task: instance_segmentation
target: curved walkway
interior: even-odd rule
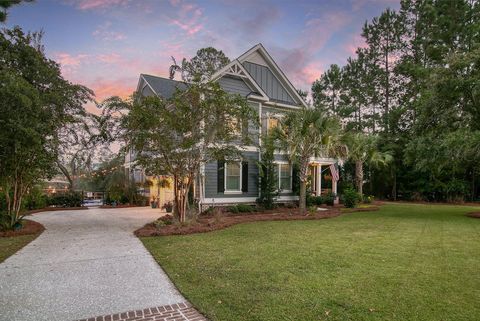
[[[159,211],[146,208],[102,209],[92,208],[85,211],[60,211],[39,213],[31,217],[45,226],[46,231],[34,241],[0,265],[0,321],[48,320],[52,321],[59,320],[66,321],[78,319],[104,320],[104,317],[92,318],[96,316],[111,315],[105,319],[113,319],[116,313],[121,316],[130,313],[131,320],[146,320],[147,315],[131,315],[131,311],[144,311],[151,307],[178,306],[190,306],[176,289],[163,271],[132,232],[136,229],[158,217]],[[178,317],[171,320],[188,320],[189,318]],[[192,320],[202,316],[191,314]]]

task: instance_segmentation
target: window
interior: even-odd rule
[[[239,162],[232,162],[230,163],[226,163],[225,178],[225,191],[241,191],[241,163]]]
[[[242,128],[241,123],[237,118],[232,117],[227,119],[227,127],[234,136],[240,136]]]
[[[290,164],[279,164],[279,186],[280,190],[292,190],[292,168]]]
[[[278,126],[278,122],[279,122],[277,118],[274,118],[271,117],[269,118],[268,119],[267,129],[269,133],[272,129],[273,129]]]

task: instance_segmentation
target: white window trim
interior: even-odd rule
[[[293,191],[293,167],[291,163],[287,161],[274,161],[274,165],[275,163],[277,167],[278,179],[277,192],[282,193],[292,193]],[[290,189],[283,189],[285,190],[280,189],[281,185],[281,170],[280,165],[289,165],[290,167]]]
[[[224,172],[224,194],[242,194],[242,175],[242,162],[240,161],[226,161],[224,167],[225,165]],[[227,164],[229,163],[235,163],[239,164],[240,169],[239,174],[239,189],[237,190],[231,190],[227,189]]]

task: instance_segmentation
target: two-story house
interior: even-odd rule
[[[215,73],[210,80],[218,82],[225,91],[243,96],[258,113],[260,126],[253,128],[249,128],[250,134],[255,136],[258,144],[254,146],[240,146],[242,153],[242,160],[229,162],[221,161],[211,162],[203,165],[195,185],[195,195],[201,205],[211,205],[255,202],[259,195],[259,173],[257,165],[260,158],[261,135],[278,124],[280,118],[287,112],[303,107],[308,107],[286,76],[263,46],[262,44],[257,44],[246,52]],[[312,193],[319,195],[327,189],[336,193],[336,182],[331,180],[329,173],[329,165],[335,163],[336,159],[312,157],[310,171],[311,175],[310,186]],[[164,98],[170,98],[177,88],[185,89],[184,83],[168,79],[142,74],[139,81],[137,91],[143,95],[157,95]],[[288,157],[278,149],[275,158],[278,168],[278,173],[279,202],[292,201],[298,199],[293,190],[293,169]],[[127,170],[132,171],[133,155],[129,155],[125,165]]]

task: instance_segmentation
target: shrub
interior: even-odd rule
[[[360,198],[358,193],[352,188],[348,188],[344,190],[343,197],[343,202],[346,208],[355,208]]]
[[[43,208],[47,206],[47,197],[42,191],[39,187],[33,187],[25,197],[24,202],[24,208],[28,210],[38,209]]]
[[[314,206],[310,206],[309,205],[308,210],[309,215],[314,215],[317,211],[317,206],[313,205]]]
[[[172,212],[173,208],[173,203],[171,202],[167,202],[161,207],[164,209],[168,212],[170,212],[168,213]]]
[[[82,206],[82,197],[80,193],[76,192],[66,192],[68,193],[63,193],[55,194],[49,197],[48,200],[48,205],[50,206],[65,207],[78,207]]]
[[[4,231],[10,229],[11,229],[11,217],[5,212],[0,211],[0,231]]]
[[[311,193],[307,193],[306,200],[306,206],[308,207],[312,206],[316,204],[316,198],[315,196],[310,194]]]
[[[374,200],[374,196],[372,195],[368,195],[370,196],[364,196],[363,199],[363,203],[368,204],[372,203]]]
[[[331,206],[335,205],[334,204],[335,199],[336,195],[333,192],[329,192],[324,195],[323,200],[324,201],[326,205]]]
[[[252,205],[244,204],[236,204],[238,205],[229,206],[227,207],[227,211],[233,213],[247,213],[254,212],[255,210],[255,209]]]
[[[123,194],[120,198],[119,202],[121,203],[119,204],[127,204],[129,203],[129,199],[128,196],[124,195]]]
[[[253,212],[255,211],[255,208],[253,206],[246,204],[239,204],[235,207],[237,207],[238,212],[242,213]]]
[[[214,207],[213,210],[213,215],[215,223],[220,223],[223,219],[223,213],[221,209],[217,207]]]
[[[297,208],[298,206],[293,202],[287,202],[289,203],[285,203],[284,206],[286,208]]]
[[[204,210],[204,211],[200,213],[200,215],[204,215],[207,216],[213,214],[214,208],[215,207],[208,207],[208,208]]]
[[[166,226],[166,223],[163,221],[159,219],[153,222],[154,225],[157,229],[162,227]]]
[[[321,206],[324,202],[325,204],[324,199],[322,196],[315,196],[314,200],[314,204],[318,206]]]
[[[232,205],[234,206],[229,206],[227,207],[227,211],[233,213],[239,213],[239,211],[237,207],[238,206]]]
[[[259,171],[259,185],[260,195],[258,199],[257,198],[257,203],[266,209],[273,209],[275,206],[275,200],[278,195],[278,178],[277,174],[275,170],[277,166],[274,161],[274,153],[275,147],[274,138],[272,135],[268,135],[261,140],[263,141],[262,148],[261,161],[257,164]]]
[[[169,221],[171,225],[171,222],[173,222],[174,218],[172,215],[168,214],[163,216],[157,219],[162,221],[166,223],[168,224],[166,225],[170,225],[168,223]]]

